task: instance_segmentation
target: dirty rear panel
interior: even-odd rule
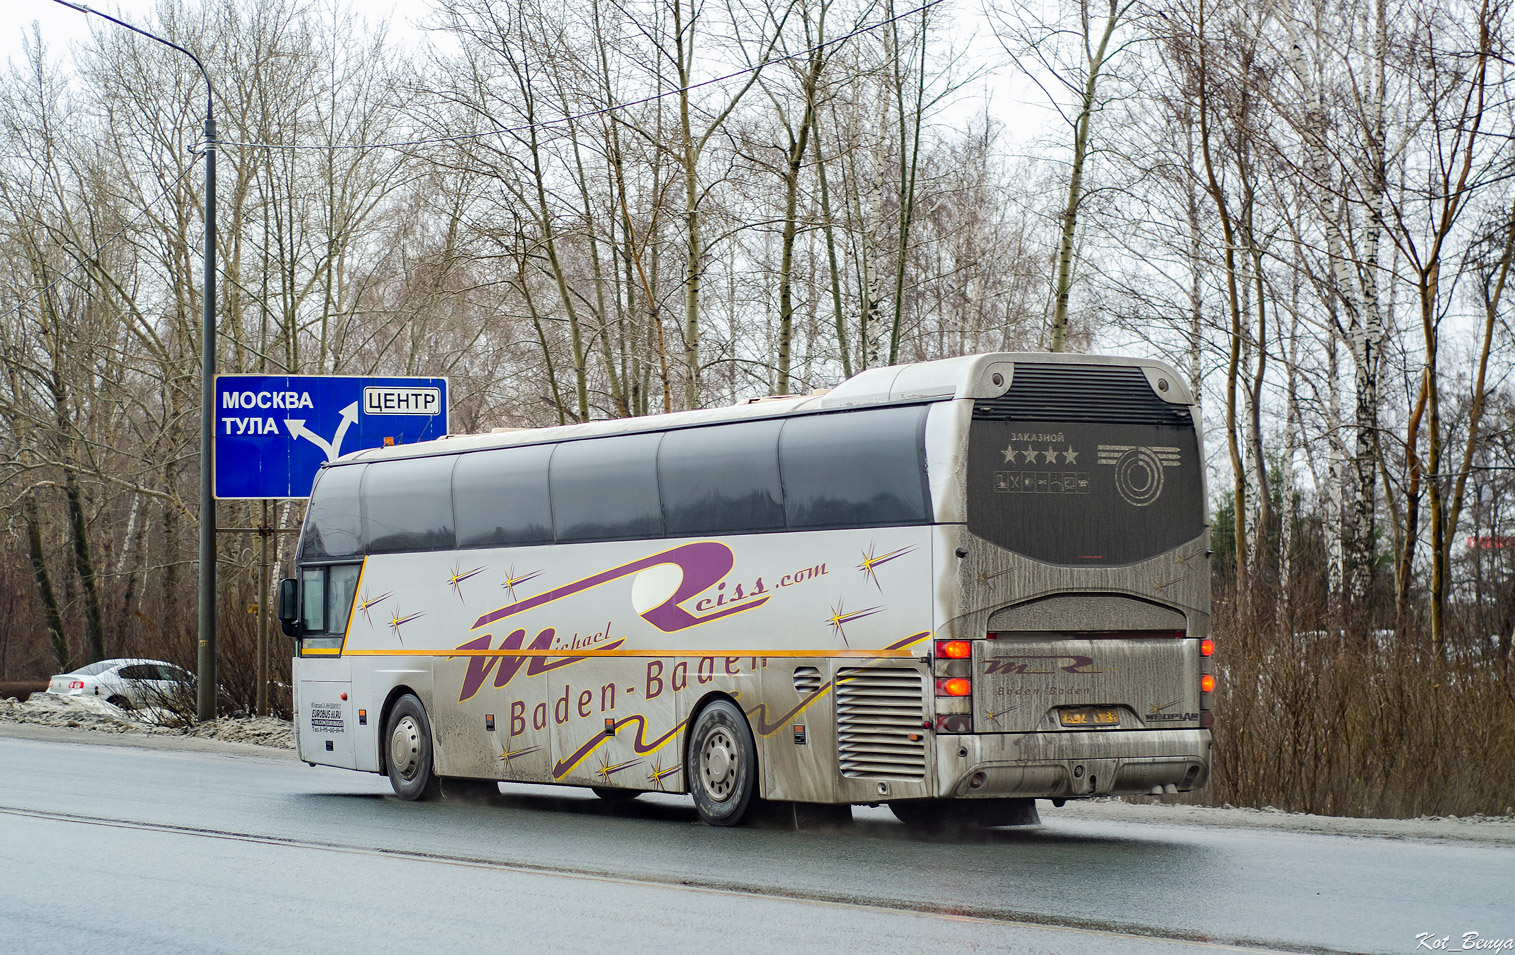
[[[1171,630],[1128,634],[1099,634],[1044,631],[994,634],[995,640],[974,641],[975,732],[1116,732],[1139,729],[1199,726],[1199,640],[1184,639]]]

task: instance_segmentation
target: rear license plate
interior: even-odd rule
[[[1097,727],[1114,726],[1119,724],[1119,710],[1114,707],[1076,707],[1059,710],[1060,724],[1065,727]]]

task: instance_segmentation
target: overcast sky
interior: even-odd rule
[[[986,100],[992,113],[1006,125],[1007,139],[1001,146],[1019,149],[1029,148],[1031,140],[1045,137],[1049,131],[1056,140],[1061,140],[1061,123],[1039,90],[1011,68],[995,69],[994,75],[976,83],[946,115],[937,118],[952,125],[967,124],[982,114]],[[122,28],[50,0],[0,0],[0,60],[20,61],[25,43],[35,22],[54,62],[68,64],[70,46],[89,38],[91,29],[118,30]],[[980,12],[980,0],[947,0],[947,4],[957,11],[949,39],[958,44],[972,38],[973,60],[991,66],[1004,63],[1004,55],[993,39]],[[356,5],[365,17],[376,18],[388,12],[392,25],[391,36],[408,47],[420,47],[427,35],[414,25],[428,18],[430,3],[426,0],[380,0]],[[101,0],[87,5],[132,23],[146,24],[159,0]],[[217,65],[208,61],[205,66],[214,75]]]

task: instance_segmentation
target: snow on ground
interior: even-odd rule
[[[172,725],[175,721],[167,714],[150,709],[126,711],[93,696],[66,697],[45,693],[34,693],[25,703],[15,699],[0,700],[0,723],[18,723],[101,733],[190,737],[252,744],[292,750],[294,743],[292,722],[271,717],[223,717],[212,722],[183,727]]]

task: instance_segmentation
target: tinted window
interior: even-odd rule
[[[361,570],[361,563],[329,567],[328,583],[328,633],[345,633],[347,628]]]
[[[368,466],[362,482],[361,496],[366,550],[371,553],[449,549],[455,547],[450,487],[454,456],[440,456],[373,463]]]
[[[301,559],[352,556],[361,554],[359,498],[359,486],[365,465],[326,467],[319,473],[309,504],[301,550]]]
[[[324,632],[326,628],[325,599],[325,568],[307,568],[302,573],[302,621],[305,631],[313,633]]]
[[[806,529],[926,523],[930,520],[929,495],[924,462],[923,433],[927,405],[790,418],[781,431],[779,450],[789,528]]]
[[[785,525],[777,447],[782,421],[776,420],[667,432],[658,451],[658,473],[664,507],[667,533],[671,536],[782,530]]]
[[[1204,533],[1202,466],[1193,424],[1064,421],[1006,421],[980,418],[970,424],[967,473],[967,527],[972,533],[1004,548],[1046,563],[1076,566],[1128,564],[1172,550]]]
[[[663,536],[655,463],[661,433],[626,435],[590,441],[568,442],[558,445],[550,464],[550,488],[557,541],[605,540]]]
[[[116,672],[119,678],[132,681],[157,679],[157,672],[156,667],[138,664],[123,666]]]
[[[548,543],[553,540],[552,519],[548,489],[548,463],[555,446],[541,445],[466,454],[459,457],[453,475],[453,501],[459,547],[477,547]]]

